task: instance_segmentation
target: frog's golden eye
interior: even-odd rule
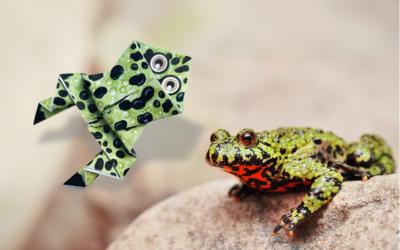
[[[162,80],[162,86],[166,92],[170,95],[177,93],[179,90],[181,85],[179,79],[175,77],[171,76],[168,76]]]
[[[257,144],[258,140],[258,138],[255,132],[250,130],[246,130],[244,131],[238,135],[239,143],[246,147],[251,147]]]
[[[168,65],[168,59],[162,54],[156,54],[151,58],[150,62],[150,66],[153,71],[157,73],[161,73],[165,71],[167,69]]]

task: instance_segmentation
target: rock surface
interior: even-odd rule
[[[359,181],[345,182],[342,189],[329,205],[314,214],[312,218],[298,229],[294,238],[289,238],[283,231],[273,238],[270,232],[279,221],[280,217],[301,200],[304,193],[278,194],[270,194],[260,197],[250,197],[238,203],[227,197],[227,191],[235,182],[231,180],[218,181],[199,186],[171,197],[146,211],[135,220],[120,237],[110,245],[108,249],[241,249],[394,249],[399,249],[399,175],[393,175],[375,177],[365,183]]]

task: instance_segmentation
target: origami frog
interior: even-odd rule
[[[95,156],[90,162],[66,181],[64,185],[83,187],[90,185],[99,175],[104,175],[122,179],[136,160],[136,155],[133,149],[135,143],[142,132],[146,124],[155,120],[178,114],[183,111],[184,98],[188,83],[188,75],[191,57],[156,48],[135,40],[119,59],[109,72],[94,74],[76,73],[59,75],[55,95],[40,102],[35,115],[34,124],[42,121],[74,105],[78,108],[82,117],[87,124],[90,131],[101,147],[102,151]]]

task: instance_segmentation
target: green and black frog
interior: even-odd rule
[[[78,73],[71,73],[59,75],[54,96],[45,99],[38,103],[34,121],[35,124],[47,119],[71,107],[76,106],[92,134],[102,149],[92,160],[68,179],[64,184],[75,187],[87,187],[100,175],[108,176],[120,179],[124,178],[133,164],[136,160],[136,154],[133,148],[137,140],[141,134],[146,124],[156,120],[176,115],[183,112],[185,92],[188,86],[188,75],[190,68],[191,58],[186,55],[155,47],[139,41],[133,41],[109,71],[94,74]]]
[[[357,142],[347,143],[335,134],[318,129],[289,127],[269,131],[255,132],[250,129],[243,129],[236,135],[231,135],[226,130],[220,129],[213,133],[211,137],[211,144],[206,155],[207,162],[213,166],[220,167],[239,178],[242,184],[233,186],[228,195],[239,200],[252,193],[267,192],[283,192],[306,187],[308,191],[300,204],[282,217],[280,222],[273,230],[274,235],[282,228],[286,229],[289,236],[293,235],[294,229],[309,216],[331,200],[340,190],[342,182],[346,180],[366,180],[373,176],[393,173],[395,169],[395,164],[390,148],[380,136],[372,134],[363,134]]]

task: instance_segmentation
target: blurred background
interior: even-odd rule
[[[333,131],[347,140],[356,140],[362,133],[373,132],[382,135],[393,148],[398,161],[399,97],[398,70],[398,1],[358,0],[334,1],[303,0],[299,1],[248,1],[210,0],[196,1],[174,0],[153,1],[105,0],[70,0],[2,1],[0,20],[1,105],[2,112],[0,153],[2,157],[0,187],[0,249],[104,249],[140,212],[159,201],[184,189],[212,180],[231,177],[205,164],[204,157],[210,134],[217,128],[224,128],[234,133],[244,127],[267,130],[282,126],[311,126]],[[192,56],[192,67],[184,114],[148,124],[135,149],[140,158],[123,181],[101,177],[85,191],[64,188],[61,184],[100,150],[90,134],[75,107],[36,126],[32,125],[37,102],[53,94],[58,73],[77,72],[93,73],[109,70],[130,42],[135,39]]]

